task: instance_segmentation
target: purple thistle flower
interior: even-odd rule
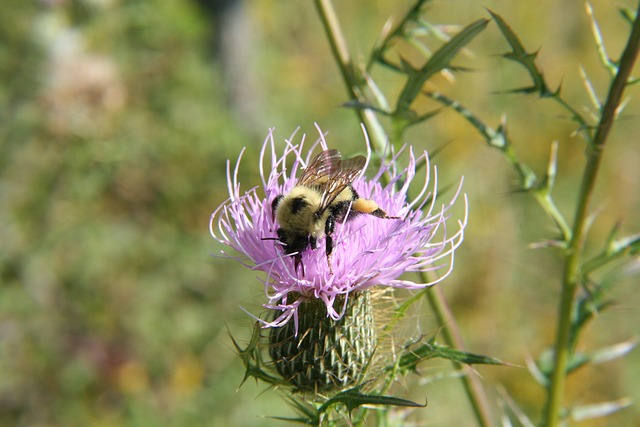
[[[285,254],[281,243],[275,239],[278,226],[272,219],[272,200],[279,195],[288,193],[295,185],[300,172],[310,161],[314,151],[319,147],[326,151],[327,145],[320,129],[320,137],[308,150],[304,149],[304,134],[299,145],[292,142],[297,131],[288,139],[282,153],[277,153],[272,128],[261,149],[259,168],[262,179],[263,195],[256,186],[242,194],[237,177],[244,149],[240,155],[233,170],[227,161],[227,181],[229,198],[214,211],[210,220],[210,232],[217,241],[234,249],[239,255],[231,255],[221,250],[223,256],[236,259],[248,268],[265,272],[264,286],[268,302],[263,306],[279,313],[270,321],[259,319],[265,327],[281,327],[292,319],[298,324],[298,308],[301,303],[314,299],[322,300],[326,306],[328,316],[335,320],[342,318],[350,293],[378,286],[415,289],[431,286],[442,280],[452,271],[455,249],[461,244],[467,220],[467,201],[464,195],[465,217],[458,221],[455,233],[449,234],[447,229],[448,211],[460,194],[462,179],[450,203],[441,205],[436,205],[437,171],[434,165],[433,183],[431,185],[429,159],[426,151],[416,157],[411,147],[404,147],[397,153],[392,152],[391,159],[383,163],[373,178],[357,177],[351,185],[361,197],[375,201],[387,214],[402,219],[384,219],[365,214],[337,226],[333,235],[334,243],[330,269],[324,249],[325,237],[319,238],[317,250],[307,249],[302,254],[303,271],[295,270],[293,256]],[[404,272],[444,270],[437,279],[427,283],[416,283],[399,278]],[[424,161],[425,178],[417,195],[412,201],[408,200],[407,193],[416,176],[417,165]],[[407,168],[399,168],[396,162],[403,151],[409,151]],[[287,170],[287,159],[293,159],[291,170]],[[335,307],[336,298],[342,296],[340,306]],[[382,176],[387,176],[387,185],[381,184]],[[367,165],[371,155],[368,142]],[[265,166],[265,159],[270,156],[270,164]]]

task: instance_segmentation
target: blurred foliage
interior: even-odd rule
[[[251,72],[258,83],[254,118],[238,116],[230,106],[230,77],[212,55],[212,18],[198,2],[185,0],[3,0],[0,10],[0,426],[140,425],[280,425],[259,416],[291,414],[280,400],[247,384],[237,392],[244,370],[226,334],[225,322],[251,336],[251,320],[238,306],[259,311],[261,289],[253,274],[208,255],[216,252],[206,229],[211,210],[226,198],[225,159],[235,159],[242,146],[258,147],[270,125],[285,139],[298,125],[314,139],[313,122],[317,120],[344,152],[362,149],[362,137],[352,110],[339,108],[347,97],[310,2],[247,1],[244,14],[250,25]],[[559,265],[545,253],[526,246],[547,236],[538,232],[548,226],[535,205],[512,193],[510,168],[483,146],[474,131],[451,112],[407,131],[406,141],[431,150],[444,147],[436,159],[444,184],[465,174],[472,216],[455,274],[445,286],[474,351],[518,364],[528,351],[549,344]],[[544,172],[551,140],[559,140],[559,167],[555,195],[560,211],[571,205],[576,191],[570,184],[579,169],[582,146],[569,136],[576,126],[558,110],[529,98],[495,93],[524,83],[523,75],[495,59],[507,49],[495,27],[486,29],[459,65],[474,70],[455,81],[442,77],[439,83],[449,96],[497,121],[508,110],[511,136],[521,155]],[[530,46],[542,46],[537,58],[551,82],[578,105],[586,105],[577,68],[584,65],[598,88],[597,57],[581,5],[547,0],[531,8],[524,2],[487,1],[485,5],[507,19]],[[637,105],[628,105],[607,155],[598,196],[605,204],[591,233],[594,241],[606,241],[612,225],[621,221],[623,236],[639,229],[639,153],[623,143],[637,135]],[[373,47],[386,18],[403,13],[408,3],[377,0],[336,4],[353,53]],[[614,309],[602,315],[587,345],[620,342],[637,333],[639,297],[630,290],[631,280],[619,272],[621,282],[613,296]],[[589,402],[623,395],[639,400],[640,360],[636,350],[605,371],[576,379],[594,395],[580,397]],[[467,418],[464,410],[456,409],[449,382],[441,381],[437,387],[418,385],[400,394],[418,402],[428,393],[429,405],[417,419],[453,425]],[[519,401],[534,407],[541,398],[524,368],[482,368],[483,377],[505,386]],[[433,2],[432,21],[463,26],[487,14],[476,2]],[[624,31],[614,9],[605,0],[592,2],[612,52],[617,52]],[[254,150],[247,150],[241,181],[246,189],[258,183]],[[608,419],[615,425],[637,425],[638,411],[633,407]],[[402,88],[403,81],[391,73],[375,71],[385,90]],[[431,320],[423,318],[421,328],[431,330]],[[415,107],[433,107],[426,98]],[[416,59],[407,47],[406,61]],[[438,380],[426,370],[426,381]]]
[[[207,55],[207,26],[195,6],[184,2],[53,2],[48,6],[19,1],[2,4],[1,153],[0,214],[2,230],[0,316],[0,423],[4,425],[79,425],[128,422],[147,424],[199,425],[222,410],[226,401],[210,372],[222,372],[228,360],[220,359],[217,337],[230,310],[224,300],[228,290],[219,287],[229,277],[220,265],[212,265],[207,256],[212,250],[205,227],[215,199],[224,199],[225,159],[235,155],[240,145],[250,144],[240,127],[231,125],[217,71]]]

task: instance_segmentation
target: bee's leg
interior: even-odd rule
[[[330,261],[330,257],[333,249],[333,243],[332,234],[334,230],[335,226],[335,219],[333,215],[329,215],[326,221],[325,226],[326,244],[325,249],[327,260],[328,266],[331,274],[333,273]]]
[[[337,203],[331,207],[331,216],[333,216],[334,221],[340,223],[353,219],[359,212],[358,212],[351,208],[353,201],[343,201]]]
[[[390,219],[400,219],[397,217],[388,216],[386,212],[379,207],[374,201],[366,199],[359,198],[353,202],[352,208],[355,212],[368,214],[379,218]]]
[[[327,234],[326,239],[326,253],[327,261],[330,273],[331,274],[333,274],[331,263],[331,255],[333,247],[333,240],[331,236]]]
[[[379,218],[389,218],[385,211],[379,208],[376,209],[370,213],[370,214]]]
[[[302,255],[299,253],[298,253],[294,255],[294,267],[296,272],[298,271],[298,267],[301,267],[302,272],[302,276],[305,277],[305,272],[304,265],[302,262]]]
[[[315,236],[311,235],[309,238],[309,244],[312,249],[317,249],[317,240]]]

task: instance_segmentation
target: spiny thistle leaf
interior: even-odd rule
[[[294,418],[290,417],[282,417],[272,416],[268,418],[279,420],[314,426],[320,425],[320,416],[315,406],[301,399],[297,399],[292,396],[285,396],[288,403],[295,411],[301,415],[301,417]]]
[[[385,52],[393,46],[393,39],[398,38],[407,39],[407,34],[411,33],[408,27],[410,23],[420,23],[421,10],[424,4],[431,0],[418,0],[399,22],[392,28],[384,32],[384,36],[375,45],[366,68],[368,70],[370,69],[374,61],[375,61],[396,71],[401,72],[401,68],[394,64],[385,58]]]
[[[542,385],[546,387],[551,383],[551,378],[554,368],[554,349],[549,347],[542,351],[534,367],[529,365],[529,369],[532,373],[535,379]],[[565,370],[567,374],[575,371],[590,362],[590,358],[587,354],[579,352],[575,352],[570,355],[570,357]]]
[[[430,111],[421,115],[416,115],[413,119],[411,123],[412,124],[417,124],[428,120],[440,113],[441,109],[435,109],[437,110]]]
[[[357,100],[350,100],[342,104],[343,107],[349,108],[353,108],[363,110],[371,110],[376,112],[382,115],[387,116],[391,114],[389,112],[375,106],[371,104],[365,102],[361,102]]]
[[[557,169],[557,160],[558,142],[554,141],[551,145],[549,160],[546,173],[535,189],[536,196],[541,206],[549,216],[554,221],[562,236],[562,242],[568,242],[571,238],[572,231],[563,215],[556,205],[551,195],[555,181]]]
[[[640,251],[640,233],[638,233],[620,238],[617,238],[617,234],[622,224],[618,223],[610,231],[604,250],[599,254],[586,262],[583,267],[583,273],[586,275],[600,268],[617,259],[627,255],[637,255]]]
[[[624,356],[634,349],[638,344],[638,339],[634,338],[629,340],[609,346],[603,348],[592,352],[573,352],[570,356],[566,371],[567,373],[571,373],[588,364],[601,364]],[[530,370],[536,379],[543,385],[548,385],[554,368],[553,359],[553,349],[549,348],[542,352],[536,366],[529,366]]]
[[[543,371],[543,369],[548,369],[548,361],[549,349],[545,349],[540,355],[537,361],[527,355],[526,361],[526,365],[528,370],[534,379],[539,384],[544,387],[548,387],[550,380],[547,372]]]
[[[638,338],[633,338],[628,340],[590,353],[578,352],[571,353],[566,369],[567,374],[571,373],[588,364],[595,364],[604,363],[624,356],[634,349],[638,344]],[[536,363],[528,358],[527,362],[527,366],[530,372],[536,381],[544,387],[548,387],[550,385],[554,367],[554,350],[551,348],[546,348],[540,355]]]
[[[596,403],[598,404],[583,405],[576,407],[570,408],[570,415],[573,420],[578,421],[603,417],[608,416],[625,408],[630,406],[632,403],[631,399],[627,398],[623,398],[615,401]]]
[[[598,314],[613,304],[613,300],[605,298],[606,284],[596,284],[589,287],[583,287],[585,291],[578,295],[572,317],[569,340],[570,346],[575,348],[579,335],[582,331],[588,322],[594,318]]]
[[[577,370],[581,367],[591,362],[590,356],[585,353],[579,352],[572,354],[567,365],[567,373],[571,373]],[[549,376],[551,376],[551,372],[549,372]]]
[[[362,77],[366,83],[366,87],[370,93],[372,98],[377,104],[379,109],[388,113],[391,109],[387,100],[383,92],[378,86],[375,81],[367,72],[363,70],[362,73]]]
[[[509,92],[532,93],[537,93],[542,97],[552,96],[554,92],[550,91],[542,73],[534,62],[538,52],[531,53],[526,51],[523,45],[518,37],[515,33],[502,17],[489,10],[488,11],[496,23],[513,51],[503,54],[506,59],[512,60],[522,65],[528,72],[532,80],[532,86],[514,89]]]
[[[546,172],[543,178],[540,182],[537,187],[537,191],[538,191],[545,195],[551,195],[555,181],[557,170],[557,160],[558,142],[554,141],[551,145],[549,160]]]
[[[430,77],[446,68],[451,68],[451,62],[458,52],[472,41],[478,34],[484,30],[489,21],[485,19],[480,19],[470,24],[454,36],[446,43],[438,49],[424,65],[419,69],[415,69],[409,64],[406,61],[402,60],[403,69],[408,77],[407,81],[398,98],[396,110],[398,112],[409,110],[412,103],[421,91],[424,84]]]
[[[441,346],[432,341],[425,343],[416,348],[407,349],[393,368],[397,369],[403,372],[415,371],[420,362],[433,358],[444,358],[458,363],[471,365],[476,364],[503,365],[507,365],[499,359],[458,350],[449,347]]]
[[[585,69],[581,66],[579,69],[582,81],[583,81],[583,85],[594,109],[599,112],[602,108],[602,104],[598,96],[595,88]]]
[[[382,405],[408,407],[426,407],[426,402],[424,405],[405,399],[392,396],[369,395],[360,392],[361,387],[358,386],[339,393],[329,399],[320,407],[319,412],[326,412],[332,405],[341,404],[345,405],[349,412],[358,407],[364,405]]]
[[[626,356],[630,352],[637,346],[639,342],[637,338],[633,338],[628,340],[609,346],[603,348],[596,351],[591,354],[591,359],[594,364],[598,364],[607,362]]]
[[[619,6],[618,11],[625,21],[631,26],[632,26],[635,20],[635,12],[629,8],[625,7],[620,7]]]
[[[610,242],[609,247],[609,253],[612,254],[620,253],[625,252],[623,253],[637,254],[640,249],[640,233],[632,235]]]
[[[589,2],[586,2],[585,6],[587,14],[591,23],[592,32],[598,55],[602,64],[607,70],[612,78],[618,73],[618,64],[609,58],[604,43],[604,39],[598,23],[595,17],[592,6]]]
[[[265,418],[267,418],[275,420],[301,424],[305,425],[318,426],[319,424],[319,420],[315,420],[303,418],[293,418],[285,417],[273,416],[269,416]]]
[[[252,377],[258,380],[262,380],[272,385],[282,385],[287,384],[280,379],[264,371],[261,367],[263,365],[262,358],[258,345],[260,338],[260,325],[256,322],[252,336],[249,342],[245,348],[241,348],[239,344],[229,331],[227,331],[237,352],[245,366],[245,374],[240,384],[240,388],[245,383],[248,378]]]
[[[498,402],[501,409],[501,426],[503,427],[514,426],[511,421],[513,417],[518,421],[520,426],[525,427],[535,427],[535,425],[525,413],[525,412],[513,399],[503,387],[499,387],[498,392],[501,398]]]
[[[506,131],[502,125],[496,130],[488,126],[470,110],[465,107],[459,102],[454,100],[439,92],[431,92],[425,91],[424,94],[442,104],[451,108],[465,118],[485,139],[488,145],[503,150],[509,143],[505,134]]]

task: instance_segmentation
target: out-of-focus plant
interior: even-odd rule
[[[211,289],[212,275],[225,272],[206,265],[208,240],[200,233],[212,191],[199,183],[224,180],[224,159],[219,157],[243,136],[229,126],[230,118],[218,94],[223,92],[204,54],[206,27],[184,2],[7,1],[0,5],[0,281],[0,426],[127,424],[133,418],[149,424],[200,425],[228,405],[227,399],[202,380],[208,365],[220,364],[219,353],[208,359],[209,343],[224,328],[213,320],[225,309],[220,290]]]

